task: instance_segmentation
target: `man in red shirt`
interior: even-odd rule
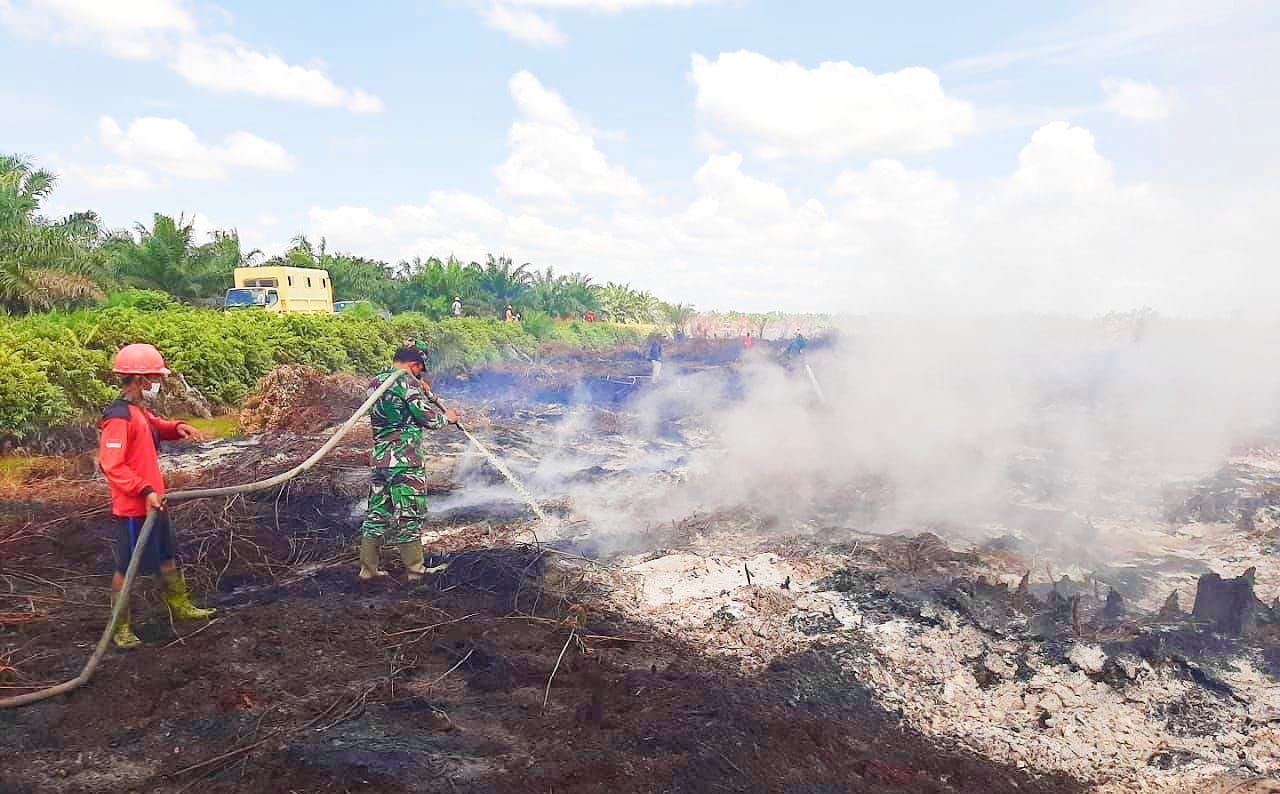
[[[164,504],[165,487],[158,460],[158,445],[161,440],[203,440],[198,431],[187,423],[160,418],[145,407],[143,402],[158,395],[161,379],[170,373],[157,348],[147,344],[131,344],[118,351],[112,371],[121,377],[121,397],[105,409],[100,424],[99,464],[108,482],[111,494],[114,539],[115,573],[112,582],[112,600],[120,597],[126,571],[148,512],[156,511],[156,519],[140,561],[139,574],[163,576],[166,602],[177,619],[205,619],[217,614],[215,610],[197,608],[191,603],[183,574],[175,565],[176,543]],[[141,643],[131,629],[130,614],[126,604],[114,636],[116,646],[131,649]]]

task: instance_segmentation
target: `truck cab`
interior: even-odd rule
[[[236,268],[234,272],[234,287],[228,290],[224,299],[224,309],[228,311],[243,310],[263,310],[275,313],[307,313],[334,314],[330,275],[323,269],[263,266],[257,267]]]
[[[276,288],[260,287],[230,288],[226,294],[224,301],[224,308],[228,310],[247,309],[270,309],[278,304],[279,296]]]

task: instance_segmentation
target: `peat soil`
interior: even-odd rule
[[[1085,787],[1064,776],[1034,776],[909,730],[821,648],[783,658],[754,675],[675,636],[607,611],[574,562],[515,541],[518,521],[509,526],[458,532],[438,547],[451,567],[424,585],[409,587],[394,575],[365,586],[355,582],[353,561],[338,554],[319,561],[249,565],[239,558],[222,564],[215,590],[199,594],[222,613],[210,624],[174,625],[155,598],[140,597],[134,620],[148,647],[127,653],[111,649],[92,682],[68,696],[0,714],[0,792],[241,791],[270,792],[598,792],[1077,792]],[[11,619],[0,630],[0,672],[7,687],[65,680],[79,671],[107,617],[103,587],[111,563],[88,518],[47,526],[34,540],[5,548],[0,578],[9,594],[0,611],[29,606],[32,620]],[[277,507],[270,498],[250,507],[262,512],[253,541],[267,558],[284,559],[293,545],[276,537],[277,553],[266,547],[276,533],[274,513],[284,534],[327,524],[335,550],[348,548],[354,525],[320,497],[299,497]],[[78,583],[68,565],[94,577]],[[30,508],[7,516],[31,520]]]
[[[0,713],[0,792],[534,792],[1082,792],[1080,781],[990,761],[942,737],[920,734],[881,702],[837,654],[848,654],[848,642],[816,643],[751,672],[686,632],[618,611],[597,566],[529,543],[531,524],[523,510],[484,502],[435,514],[431,563],[449,562],[448,570],[415,587],[407,586],[393,561],[390,576],[365,585],[355,581],[354,539],[368,476],[366,430],[283,489],[248,498],[203,500],[171,506],[184,564],[199,602],[220,608],[213,622],[176,625],[144,579],[134,600],[134,624],[147,646],[127,653],[111,648],[93,680],[71,695]],[[33,480],[0,501],[0,697],[72,678],[88,658],[107,618],[107,586],[112,566],[105,530],[105,486],[99,481],[59,477]],[[252,481],[288,468],[316,447],[316,438],[287,434],[211,445],[169,466],[170,489]],[[431,491],[450,493],[465,444],[454,435],[431,434]],[[575,366],[569,388],[552,379],[548,388],[581,398],[581,366]],[[495,396],[482,380],[453,392],[488,402]],[[599,362],[590,377],[614,385],[617,363]],[[700,367],[701,350],[683,366]],[[539,377],[532,366],[518,380]]]

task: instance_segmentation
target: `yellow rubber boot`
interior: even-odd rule
[[[362,536],[359,548],[360,571],[358,575],[360,580],[370,580],[386,574],[379,569],[380,547],[380,539],[371,537]]]
[[[401,558],[406,570],[408,582],[419,582],[427,572],[424,566],[424,553],[421,538],[400,545]]]
[[[131,623],[130,608],[126,600],[113,635],[113,642],[119,648],[127,650],[139,647],[143,642],[131,631]],[[118,596],[112,595],[112,605],[113,609]]]
[[[214,617],[218,612],[214,609],[198,608],[191,603],[185,577],[180,570],[164,576],[165,588],[164,599],[174,616],[180,619],[191,620],[208,619]]]

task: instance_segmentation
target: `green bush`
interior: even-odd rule
[[[19,440],[46,429],[67,423],[76,417],[77,411],[71,406],[62,390],[48,380],[37,362],[24,359],[18,353],[0,347],[0,434]]]
[[[576,320],[569,322],[556,324],[551,339],[574,347],[589,349],[606,349],[622,344],[639,344],[651,332],[652,326],[633,324],[626,325],[611,323],[591,323]]]
[[[545,312],[535,311],[523,319],[522,324],[524,332],[540,341],[548,341],[553,338],[556,324],[553,318]]]
[[[158,311],[177,307],[180,303],[167,293],[155,290],[132,289],[111,294],[104,305],[108,308],[120,307],[137,309],[141,311]]]
[[[127,343],[146,342],[157,345],[172,370],[180,373],[213,404],[236,406],[262,375],[278,364],[297,363],[328,371],[376,372],[386,365],[395,349],[407,341],[430,341],[432,372],[458,372],[507,358],[534,355],[543,341],[596,349],[641,341],[648,328],[604,323],[560,322],[533,312],[521,324],[468,316],[436,321],[423,314],[402,314],[387,320],[356,315],[278,315],[254,311],[230,312],[184,307],[155,308],[144,292],[134,290],[107,307],[0,318],[0,379],[0,437],[20,438],[98,413],[117,393],[109,368],[115,351]]]
[[[40,372],[46,381],[59,390],[63,400],[78,413],[95,413],[114,398],[114,389],[107,384],[110,380],[110,356],[103,351],[85,348],[71,331],[54,326],[21,330],[5,324],[0,326],[0,348],[10,351],[18,359]],[[0,435],[4,432],[4,425],[0,423]]]
[[[379,315],[373,305],[367,302],[359,302],[345,308],[341,313],[341,316],[354,319],[360,319],[364,320],[377,319]]]

